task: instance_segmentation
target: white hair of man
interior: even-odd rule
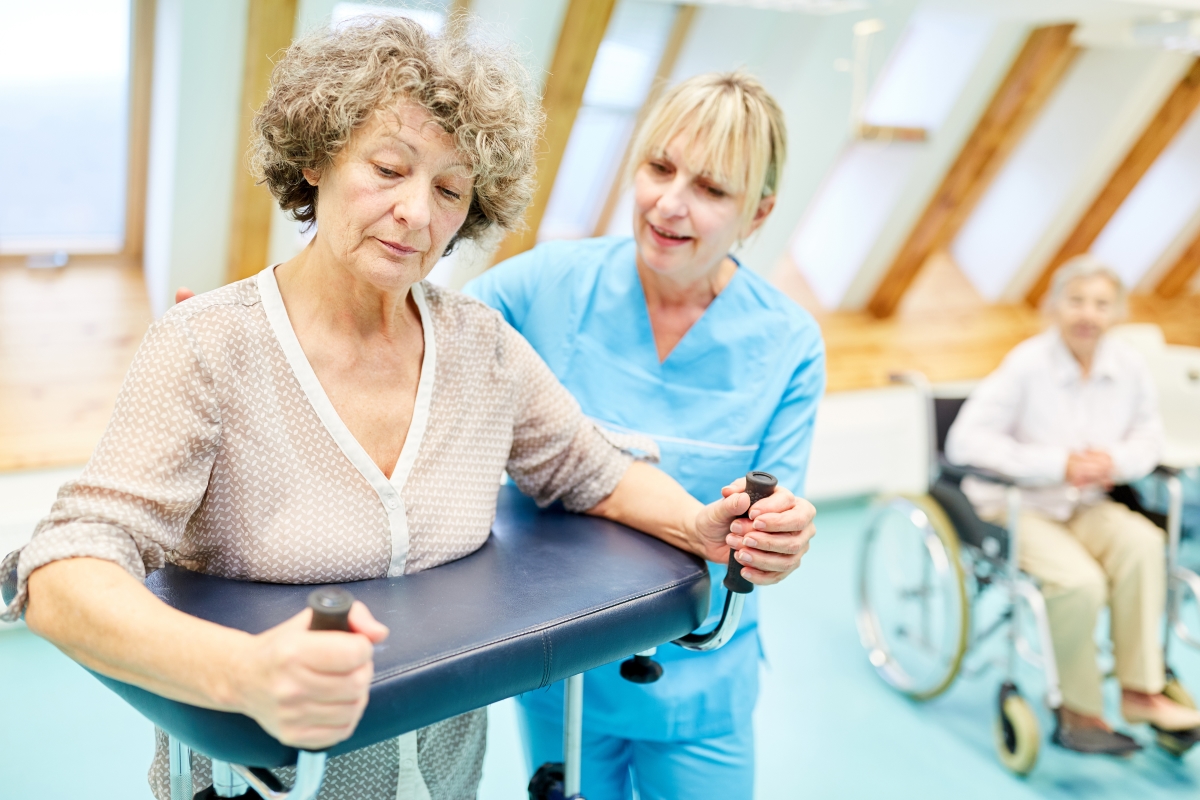
[[[1085,253],[1071,258],[1062,264],[1054,273],[1049,291],[1046,296],[1045,308],[1049,310],[1057,306],[1069,284],[1076,280],[1094,277],[1103,277],[1109,279],[1116,291],[1116,306],[1118,317],[1123,316],[1126,310],[1127,292],[1120,275],[1109,265],[1090,253]]]

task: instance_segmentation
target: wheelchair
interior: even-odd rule
[[[1057,714],[1062,702],[1045,602],[1034,579],[1020,570],[1017,558],[1020,487],[1015,479],[987,470],[950,464],[942,455],[948,430],[967,397],[935,397],[929,383],[918,372],[892,376],[893,382],[908,384],[922,394],[927,408],[930,456],[927,494],[916,496],[892,496],[879,499],[865,538],[859,561],[857,627],[869,660],[884,682],[915,701],[928,701],[947,691],[962,672],[981,673],[992,663],[967,664],[968,656],[998,634],[1005,635],[1004,676],[997,695],[994,741],[1002,765],[1017,775],[1029,774],[1037,762],[1041,739],[1037,717],[1016,684],[1017,660],[1022,659],[1044,673],[1046,705]],[[1112,498],[1144,514],[1167,532],[1168,593],[1164,657],[1173,634],[1192,647],[1200,644],[1181,618],[1185,594],[1200,602],[1200,576],[1178,564],[1182,489],[1175,470],[1161,466],[1156,472],[1171,498],[1166,516],[1144,511],[1130,486],[1114,487]],[[980,519],[959,485],[968,475],[1006,488],[1006,518],[1003,527]],[[1156,745],[1174,756],[1182,756],[1196,741],[1190,737],[1156,730]],[[1165,694],[1176,702],[1195,708],[1195,702],[1167,666]],[[1000,603],[1000,613],[981,626],[972,611],[982,604]],[[1031,626],[1033,643],[1025,633]]]

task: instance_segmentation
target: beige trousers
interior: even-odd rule
[[[1040,580],[1046,604],[1065,706],[1074,711],[1097,716],[1103,713],[1101,678],[1097,663],[1095,632],[1099,610],[1106,604],[1111,608],[1111,629],[1117,676],[1122,687],[1152,694],[1160,693],[1165,685],[1161,638],[1166,590],[1164,533],[1145,518],[1116,503],[1106,502],[1081,508],[1063,524],[1031,512],[1024,512],[1020,520],[1018,553],[1021,569]]]

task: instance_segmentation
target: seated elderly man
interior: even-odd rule
[[[969,398],[948,435],[947,456],[954,462],[992,469],[1039,485],[1023,490],[1018,547],[1021,568],[1039,580],[1046,602],[1063,696],[1054,742],[1070,749],[1092,753],[1125,754],[1140,748],[1132,738],[1112,730],[1104,721],[1100,671],[1096,662],[1095,631],[1099,610],[1109,604],[1117,675],[1122,687],[1121,713],[1129,723],[1146,722],[1168,731],[1189,731],[1200,726],[1200,712],[1178,704],[1163,695],[1165,671],[1159,635],[1165,606],[1164,536],[1148,519],[1107,498],[1108,488],[1144,476],[1155,467],[1163,441],[1155,391],[1147,368],[1137,353],[1106,333],[1124,309],[1124,290],[1116,273],[1088,255],[1067,262],[1055,275],[1047,308],[1053,327],[1019,345]],[[983,519],[999,520],[1004,512],[1003,488],[968,478],[962,487]]]

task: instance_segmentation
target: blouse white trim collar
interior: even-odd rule
[[[433,323],[422,283],[413,284],[412,292],[420,314],[425,345],[421,371],[411,424],[390,481],[382,472],[342,421],[317,377],[297,338],[280,293],[272,265],[258,274],[257,285],[268,321],[298,382],[321,422],[344,454],[376,492],[388,518],[391,542],[391,555],[387,576],[392,577],[404,574],[409,548],[409,534],[403,490],[416,459],[429,421],[431,399],[436,370],[436,344]]]

